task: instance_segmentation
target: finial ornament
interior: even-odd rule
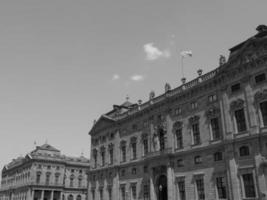
[[[181,80],[183,85],[184,84],[186,83],[186,78],[184,76]]]
[[[152,100],[155,96],[155,92],[152,90],[149,95],[149,99]]]
[[[219,63],[220,66],[226,63],[226,60],[225,56],[221,55],[220,54]]]
[[[130,98],[129,95],[126,95],[126,101],[129,101]]]
[[[169,83],[166,83],[165,86],[165,92],[167,92],[171,90],[171,87]]]
[[[198,76],[201,76],[203,72],[203,70],[201,69],[199,69],[197,70]]]
[[[263,32],[267,31],[267,26],[265,25],[261,25],[257,26],[256,30],[259,32]]]

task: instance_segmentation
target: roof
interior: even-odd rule
[[[47,144],[40,145],[42,146],[38,146],[37,145],[36,150],[40,150],[38,149],[43,150],[52,151],[56,152],[60,152],[61,151],[57,149],[51,145],[50,145],[46,143]]]

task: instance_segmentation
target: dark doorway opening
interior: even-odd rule
[[[161,175],[158,177],[157,184],[157,194],[158,198],[156,199],[161,200],[168,200],[167,187],[167,177],[165,175]]]

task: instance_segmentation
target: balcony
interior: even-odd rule
[[[166,148],[164,149],[159,151],[149,152],[144,156],[144,159],[155,157],[165,156],[172,153],[172,148]]]

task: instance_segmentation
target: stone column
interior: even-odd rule
[[[44,198],[44,190],[42,190],[41,193],[41,199],[39,200],[43,200]]]
[[[175,183],[174,180],[173,167],[173,163],[174,162],[170,161],[167,167],[167,186],[168,190],[167,188],[168,194],[168,200],[170,200],[174,199],[175,196],[174,191],[175,191],[174,188]]]
[[[53,200],[54,196],[54,191],[52,189],[50,196],[50,200]]]

